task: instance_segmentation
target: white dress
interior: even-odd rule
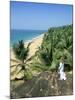
[[[62,80],[66,80],[66,78],[67,80],[66,75],[64,71],[64,63],[60,62],[59,66],[59,70],[60,78],[58,79]]]

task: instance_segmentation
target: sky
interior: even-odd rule
[[[10,8],[11,22],[11,29],[24,29],[29,30],[27,29],[34,30],[47,30],[51,27],[56,27],[66,25],[72,24],[72,19],[73,15],[72,14],[73,10],[73,6],[71,5],[57,4],[39,3],[23,2],[11,1],[10,4],[11,10]]]

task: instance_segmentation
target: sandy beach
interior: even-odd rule
[[[29,41],[25,42],[25,47],[27,47],[28,43],[31,43],[29,47],[29,57],[34,55],[35,53],[38,49],[38,47],[40,47],[43,40],[44,34],[40,35],[32,39],[33,40],[27,40]],[[12,49],[12,46],[10,49],[11,54],[10,52],[11,57],[10,58],[14,60],[16,60],[14,53]]]
[[[41,44],[43,40],[44,34],[43,34],[35,38],[33,38],[33,39],[26,42],[25,43],[25,47],[27,47],[28,43],[31,43],[29,47],[29,53],[27,59],[28,59],[33,56],[34,56],[35,53],[41,45]],[[10,49],[10,56],[11,54],[10,59],[11,73],[11,80],[14,80],[16,76],[18,78],[24,77],[23,76],[23,74],[22,73],[18,74],[17,73],[20,69],[18,66],[17,70],[15,65],[19,64],[21,62],[17,59],[16,59],[15,55],[12,49],[12,46]]]
[[[31,45],[29,47],[29,54],[28,58],[29,58],[35,54],[35,53],[41,45],[41,44],[43,40],[44,34],[43,34],[39,36],[38,35],[35,39],[34,37],[32,41],[31,40]],[[28,45],[29,41],[28,43],[25,44]]]

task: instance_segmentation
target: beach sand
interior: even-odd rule
[[[28,58],[26,59],[32,58],[30,57],[34,56],[35,53],[41,45],[41,44],[43,40],[44,34],[43,34],[39,36],[35,38],[34,38],[30,41],[25,42],[25,46],[26,48],[29,42],[31,43],[29,47],[29,51]],[[10,68],[11,72],[11,80],[14,80],[16,76],[19,78],[23,77],[23,74],[20,73],[20,75],[17,75],[17,70],[20,70],[20,68],[17,68],[16,70],[16,66],[13,66],[19,64],[21,62],[17,59],[16,59],[15,55],[12,49],[12,46],[10,49],[10,55],[11,53],[10,58],[11,61],[10,62],[11,70]]]
[[[31,42],[30,46],[29,47],[29,57],[28,58],[34,55],[35,53],[38,49],[38,47],[40,47],[43,40],[44,34],[43,34],[39,36],[37,36],[37,37],[32,39],[32,40],[25,42],[25,47],[27,47],[28,43]],[[14,53],[12,49],[12,46],[10,49],[10,53],[11,57],[10,58],[14,60],[16,60]]]
[[[29,47],[29,54],[28,58],[29,58],[35,54],[35,53],[41,45],[42,43],[44,34],[41,35],[35,38],[31,41],[31,45]]]

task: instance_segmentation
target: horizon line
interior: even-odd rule
[[[45,30],[45,31],[51,28],[63,27],[64,26],[73,25],[73,23],[69,24],[67,24],[56,26],[52,26],[46,29],[26,29],[14,28],[10,28],[10,30]]]

